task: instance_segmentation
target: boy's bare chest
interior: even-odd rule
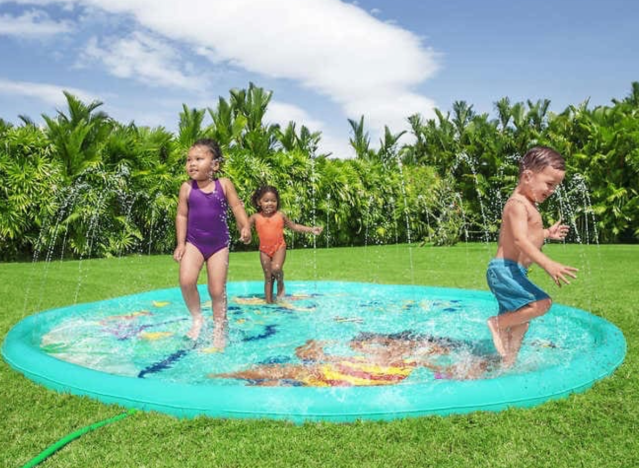
[[[533,209],[528,211],[528,226],[530,230],[534,230],[536,229],[543,230],[543,224],[542,219],[540,213],[536,210]]]

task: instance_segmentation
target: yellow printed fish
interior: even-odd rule
[[[148,316],[153,314],[149,311],[144,310],[140,311],[133,312],[129,314],[109,316],[104,319],[102,319],[99,323],[103,325],[110,321],[121,320],[132,320],[138,317],[143,316]]]
[[[171,332],[143,332],[141,333],[140,333],[139,337],[143,339],[153,341],[168,337],[173,335],[173,333]]]

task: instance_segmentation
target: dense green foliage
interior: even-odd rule
[[[545,249],[553,259],[580,268],[579,278],[561,289],[554,288],[549,277],[539,268],[530,271],[534,281],[550,292],[556,302],[588,310],[616,324],[624,334],[629,347],[625,362],[611,375],[584,392],[531,408],[512,409],[497,413],[477,412],[457,416],[412,418],[390,422],[361,422],[350,424],[306,424],[298,426],[284,422],[205,419],[184,420],[156,413],[142,412],[88,434],[66,446],[40,466],[49,468],[76,467],[383,467],[470,467],[625,468],[639,466],[639,441],[636,436],[639,417],[639,350],[634,344],[639,340],[639,315],[635,312],[639,297],[636,275],[639,245],[568,245],[550,244]],[[0,264],[0,338],[23,317],[45,309],[99,300],[158,288],[177,287],[177,264],[168,255],[156,256],[139,255],[108,259]],[[290,251],[286,265],[287,278],[298,280],[342,280],[486,289],[485,266],[495,251],[495,244],[463,243],[453,247],[419,248],[402,245]],[[105,405],[91,399],[54,392],[29,380],[0,360],[0,388],[4,391],[0,411],[0,467],[19,467],[59,439],[83,427],[125,411],[120,406]],[[232,252],[228,274],[231,281],[262,279],[259,257],[256,252]]]
[[[252,84],[245,90],[231,90],[229,100],[220,97],[216,108],[192,109],[184,104],[175,135],[160,127],[154,129],[121,124],[99,110],[101,102],[84,103],[66,92],[68,109],[54,117],[44,115],[45,127],[39,128],[23,116],[23,126],[13,126],[0,119],[0,255],[3,259],[54,257],[119,256],[126,253],[168,253],[174,246],[173,226],[179,185],[185,180],[184,155],[197,138],[212,137],[219,141],[225,155],[224,174],[232,179],[245,203],[257,187],[265,182],[280,188],[283,210],[298,223],[325,225],[323,236],[314,240],[302,238],[301,242],[338,246],[427,241],[437,245],[452,245],[461,240],[495,240],[502,204],[516,183],[518,158],[530,147],[540,143],[557,148],[566,158],[568,167],[566,183],[547,211],[547,222],[561,216],[573,226],[573,240],[588,243],[639,240],[639,83],[633,83],[629,97],[589,110],[587,103],[552,114],[547,100],[511,104],[507,97],[495,103],[497,118],[492,121],[487,114],[477,115],[465,101],[454,102],[452,114],[436,110],[436,118],[424,120],[419,114],[408,117],[411,131],[394,134],[387,126],[376,150],[371,143],[363,118],[349,121],[352,132],[350,143],[358,157],[346,160],[317,153],[321,135],[292,122],[284,128],[263,122],[272,94]]]

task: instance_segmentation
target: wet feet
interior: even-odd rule
[[[508,335],[506,330],[501,330],[497,323],[497,317],[492,317],[487,320],[487,324],[492,336],[493,341],[495,348],[500,356],[505,360],[508,354],[506,347],[508,340]]]
[[[215,329],[213,335],[213,347],[220,351],[218,352],[224,352],[224,350],[226,346],[226,335],[224,330],[219,330]]]
[[[508,369],[512,367],[515,363],[516,362],[517,354],[513,353],[509,353],[508,355],[504,356],[503,355],[502,364],[502,368],[504,369]]]
[[[200,332],[204,324],[204,319],[201,314],[197,316],[193,316],[193,320],[191,328],[186,334],[186,337],[194,341],[195,341],[199,338]]]

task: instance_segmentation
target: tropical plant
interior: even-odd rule
[[[54,147],[54,157],[60,161],[65,169],[65,174],[71,179],[89,167],[101,161],[101,150],[111,131],[113,122],[105,112],[93,112],[103,104],[99,101],[93,101],[89,104],[85,104],[72,94],[65,91],[64,94],[67,100],[68,114],[58,110],[58,115],[54,118],[42,114],[47,126],[47,135]]]
[[[42,131],[29,125],[21,127],[10,127],[3,135],[0,147],[0,246],[0,258],[9,259],[37,255],[48,248],[40,234],[42,230],[47,228],[47,222],[57,211],[56,193],[63,187],[63,167],[52,158],[52,147]]]

